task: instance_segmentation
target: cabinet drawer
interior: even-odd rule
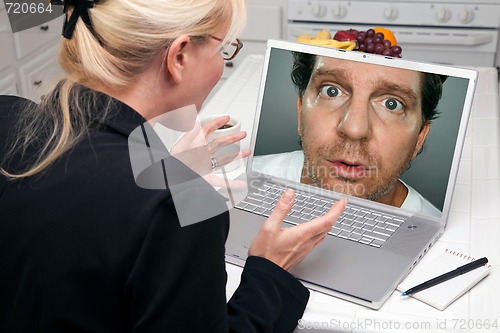
[[[15,80],[15,74],[11,73],[7,75],[0,75],[0,95],[17,95],[17,88]]]
[[[63,15],[49,22],[14,34],[14,40],[15,48],[18,59],[22,58],[34,51],[47,44],[52,40],[57,38],[61,38],[61,32],[65,16]]]
[[[40,102],[40,96],[45,93],[47,88],[50,87],[61,71],[57,63],[57,47],[52,47],[35,58],[20,67],[19,71],[22,90],[22,96],[31,99],[36,102]]]

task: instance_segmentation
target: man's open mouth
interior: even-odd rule
[[[333,161],[328,161],[331,169],[334,172],[339,176],[346,178],[362,178],[367,177],[370,170],[370,168],[361,163],[356,161],[335,160]]]

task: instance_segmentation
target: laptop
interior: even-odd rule
[[[249,195],[230,210],[230,230],[226,244],[226,261],[244,267],[248,249],[284,188],[291,188],[297,193],[293,209],[283,223],[283,227],[290,227],[323,214],[334,202],[345,196],[349,198],[348,208],[335,224],[323,242],[289,271],[310,289],[375,309],[380,308],[399,284],[443,233],[446,227],[478,73],[470,69],[413,61],[404,59],[277,40],[268,40],[250,148],[253,154],[247,159],[246,174]],[[297,91],[291,79],[294,55],[306,54],[321,58],[323,62],[348,64],[352,70],[367,64],[372,64],[371,70],[386,73],[395,68],[416,72],[436,74],[444,81],[438,107],[439,117],[433,120],[422,151],[399,178],[424,204],[398,206],[380,203],[354,195],[347,195],[337,191],[304,184],[300,180],[301,142],[298,134]],[[392,121],[404,121],[401,114],[382,114],[378,104],[370,111],[379,121],[393,117]],[[299,170],[293,168],[299,159]],[[341,86],[347,72],[339,81]],[[328,78],[335,85],[337,80]],[[398,104],[393,111],[398,111]]]

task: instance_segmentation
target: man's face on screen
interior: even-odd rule
[[[392,204],[386,200],[394,190],[399,178],[423,145],[429,126],[422,127],[421,98],[421,81],[423,76],[420,72],[322,57],[317,58],[308,86],[302,97],[298,99],[298,130],[302,140],[305,159],[302,175],[302,182],[343,193]]]

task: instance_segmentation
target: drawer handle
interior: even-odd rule
[[[40,26],[40,29],[44,31],[48,31],[49,29],[49,25],[42,25],[44,26]]]
[[[33,84],[38,87],[39,86],[41,85],[43,81],[41,80],[36,80],[38,81],[34,81]]]

